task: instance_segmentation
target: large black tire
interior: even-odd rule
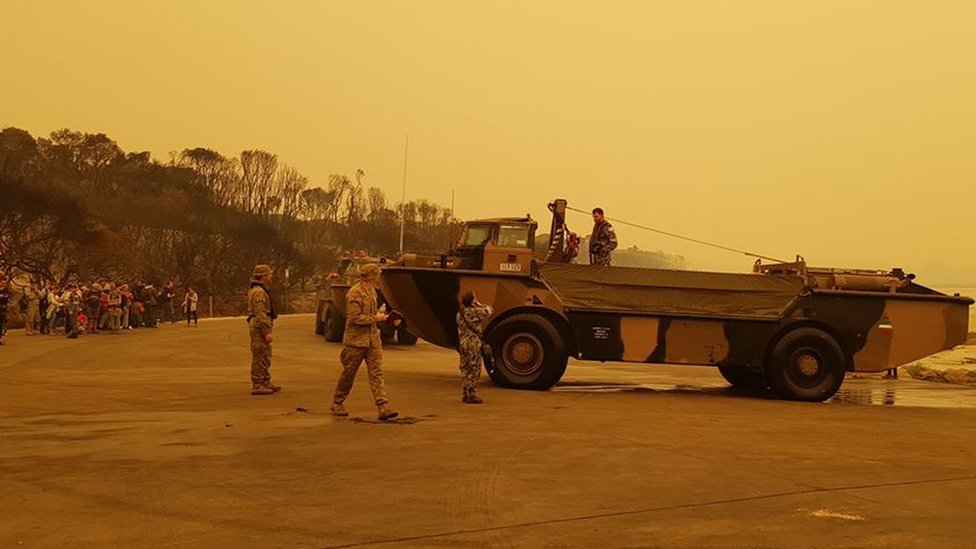
[[[764,389],[768,386],[764,373],[747,367],[725,366],[719,366],[718,368],[721,374],[734,388],[744,390],[757,390]]]
[[[409,331],[406,326],[406,322],[402,322],[397,328],[396,333],[397,341],[399,345],[404,345],[408,346],[417,345],[418,337]]]
[[[323,316],[323,309],[326,304],[320,303],[317,308],[315,322],[315,335],[325,335],[325,322]]]
[[[843,382],[847,366],[843,350],[832,336],[820,329],[807,327],[794,329],[777,341],[769,355],[765,369],[766,377],[770,386],[778,396],[785,399],[812,402],[821,402],[830,398],[837,392]]]
[[[327,341],[332,342],[341,342],[343,338],[345,325],[345,320],[334,304],[330,302],[326,313],[325,328],[325,336]]]
[[[496,326],[485,336],[492,349],[493,365],[487,369],[490,377],[499,386],[509,388],[540,390],[547,390],[559,381],[566,369],[568,358],[567,345],[558,329],[542,316],[526,314],[518,314],[504,320]]]

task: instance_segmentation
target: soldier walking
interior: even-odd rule
[[[346,301],[346,324],[340,360],[343,368],[337,383],[331,408],[333,414],[339,416],[348,416],[344,403],[352,388],[360,366],[365,359],[369,382],[380,420],[388,420],[396,417],[398,413],[388,407],[388,401],[382,369],[382,349],[381,336],[377,323],[387,321],[388,315],[379,311],[375,286],[381,272],[376,264],[366,264],[360,268],[360,281],[348,290]]]
[[[594,226],[589,245],[590,265],[610,266],[611,262],[611,252],[617,248],[617,239],[613,227],[604,217],[604,212],[602,208],[597,207],[592,210],[592,215],[594,222]]]
[[[269,371],[271,366],[271,351],[273,323],[277,316],[268,286],[271,282],[273,272],[270,266],[263,264],[259,264],[254,267],[247,297],[248,322],[252,357],[251,370],[252,395],[270,395],[280,391],[281,387],[271,383],[271,376]]]
[[[483,359],[482,351],[484,343],[483,338],[483,322],[493,314],[493,309],[489,306],[480,303],[473,292],[467,292],[462,299],[461,308],[456,317],[459,337],[459,367],[462,374],[462,402],[469,404],[480,404],[484,401],[477,394],[478,385]]]

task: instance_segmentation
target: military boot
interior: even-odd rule
[[[270,382],[272,381],[268,381],[264,383],[264,385],[269,388],[275,393],[281,391],[282,387],[274,384]]]
[[[468,404],[479,404],[483,403],[483,399],[482,399],[474,393],[468,393],[463,395],[462,402]]]
[[[261,384],[252,384],[251,395],[272,395],[275,391],[269,387],[265,385]]]
[[[336,416],[345,417],[349,415],[349,412],[347,411],[342,403],[333,403],[330,408],[331,413]]]
[[[385,404],[378,405],[378,418],[381,420],[387,420],[392,419],[398,416],[398,412],[389,408],[387,404],[383,403]]]

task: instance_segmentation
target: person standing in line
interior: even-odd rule
[[[189,328],[191,319],[193,320],[193,325],[198,326],[198,316],[197,314],[199,295],[192,286],[188,286],[186,294],[182,305],[186,318],[187,325]]]
[[[144,311],[143,315],[145,327],[150,327],[154,328],[158,327],[158,294],[157,290],[152,283],[148,283],[142,290],[142,299],[144,306]]]
[[[358,370],[364,360],[366,363],[370,387],[380,420],[388,420],[397,417],[398,413],[389,407],[382,367],[383,358],[381,336],[377,323],[385,322],[389,315],[379,311],[375,286],[380,276],[380,268],[374,264],[367,264],[360,268],[359,281],[347,291],[346,304],[346,324],[340,360],[343,369],[338,380],[330,409],[333,414],[342,417],[349,415],[344,403],[352,389]]]
[[[130,310],[130,326],[134,328],[143,327],[145,322],[144,318],[145,310],[145,305],[143,301],[143,292],[145,288],[145,284],[142,279],[137,279],[135,283],[132,287],[132,306]]]
[[[271,395],[280,391],[282,387],[272,384],[270,372],[273,336],[272,334],[274,321],[277,317],[272,297],[268,287],[272,281],[273,271],[269,265],[259,264],[254,267],[247,297],[247,320],[249,327],[250,344],[252,357],[250,375],[252,387],[251,395]]]
[[[108,319],[109,328],[112,333],[118,333],[121,328],[122,310],[122,296],[118,289],[110,283],[107,297],[108,315]]]
[[[98,330],[106,330],[110,328],[110,317],[109,296],[112,286],[110,282],[102,280],[102,291],[100,295],[100,308],[98,326]]]
[[[50,302],[49,299],[50,290],[49,289],[50,285],[46,282],[42,282],[39,287],[38,291],[39,297],[39,308],[38,312],[39,324],[39,334],[46,335],[50,333],[50,320],[47,313]]]
[[[61,292],[58,284],[54,283],[48,290],[47,297],[47,309],[42,311],[42,315],[46,316],[48,324],[48,334],[55,334],[57,326],[61,317],[63,316],[62,311]]]
[[[121,329],[126,330],[131,330],[132,328],[130,324],[130,317],[132,305],[132,295],[127,284],[121,283],[120,287],[121,305]]]
[[[458,351],[459,355],[459,367],[462,374],[462,402],[469,404],[480,404],[484,401],[477,395],[478,385],[483,359],[482,351],[484,346],[483,331],[483,322],[493,314],[493,309],[489,306],[480,303],[473,292],[467,292],[462,298],[461,307],[456,317],[459,339]]]
[[[5,272],[0,271],[0,345],[4,345],[4,338],[6,334],[6,326],[8,310],[12,294],[10,286]]]
[[[101,292],[101,285],[95,281],[85,293],[84,296],[86,323],[85,328],[88,333],[92,334],[97,333],[97,323],[100,312],[101,302],[100,298]]]
[[[162,290],[163,299],[161,316],[163,312],[169,320],[171,324],[176,323],[178,318],[175,312],[175,305],[174,303],[176,295],[175,284],[171,279]]]
[[[37,282],[31,282],[29,286],[24,291],[24,298],[27,302],[27,306],[25,314],[26,331],[29,336],[38,334],[38,324],[40,320],[40,301],[41,297],[39,291]]]
[[[597,207],[592,210],[592,216],[594,221],[594,225],[589,244],[590,264],[600,266],[611,266],[611,255],[618,245],[617,239],[612,225],[605,219],[604,212],[602,208]]]
[[[69,338],[77,338],[80,330],[85,327],[79,324],[78,318],[83,309],[84,304],[82,294],[79,290],[77,283],[70,283],[61,300],[64,306],[66,313],[65,335]]]

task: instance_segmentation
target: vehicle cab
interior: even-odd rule
[[[523,218],[501,218],[471,221],[466,223],[453,250],[453,255],[458,261],[457,268],[499,273],[529,273],[534,254],[535,236],[537,223],[529,217]]]

